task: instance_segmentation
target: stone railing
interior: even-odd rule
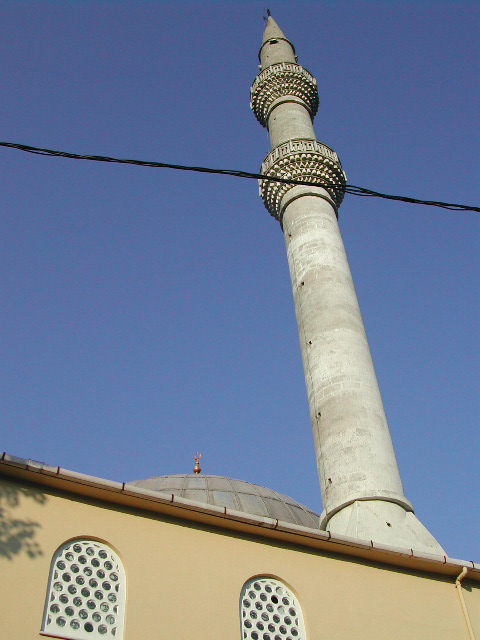
[[[267,156],[262,164],[260,174],[273,178],[306,182],[316,187],[320,187],[328,193],[335,207],[339,207],[344,197],[346,182],[346,176],[336,153],[325,145],[313,140],[291,140],[273,149]],[[281,201],[285,194],[297,185],[288,183],[265,180],[259,180],[259,192],[267,209],[271,215],[281,222]]]
[[[291,96],[303,103],[313,119],[318,109],[319,103],[317,86],[315,78],[305,69],[298,64],[283,62],[268,67],[259,74],[254,81],[250,90],[251,98],[250,106],[260,124],[266,126],[270,108],[274,101],[282,97]]]

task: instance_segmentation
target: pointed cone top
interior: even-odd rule
[[[263,68],[279,62],[296,62],[295,49],[293,45],[285,36],[273,18],[268,13],[268,16],[259,53],[259,60]],[[277,45],[276,50],[266,53],[270,48],[268,44]]]
[[[266,42],[271,39],[284,39],[286,40],[285,36],[273,18],[269,15],[267,20],[266,25],[263,36],[262,45]]]

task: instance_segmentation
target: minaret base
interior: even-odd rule
[[[445,556],[445,552],[438,543],[411,511],[407,511],[401,506],[392,502],[377,500],[361,501],[357,500],[343,508],[327,520],[324,512],[321,517],[321,528],[328,531],[333,535],[340,535],[370,541],[394,547],[398,547],[423,553]]]

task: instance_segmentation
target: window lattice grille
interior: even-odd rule
[[[125,575],[121,561],[107,545],[91,540],[76,540],[65,544],[56,552],[52,560],[47,597],[41,633],[72,640],[91,638],[121,638],[123,634],[123,622],[125,595]]]
[[[299,604],[293,595],[285,585],[279,581],[268,578],[256,578],[246,583],[241,593],[241,616],[242,636],[243,640],[305,640],[306,638],[302,614]]]

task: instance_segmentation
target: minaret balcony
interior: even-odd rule
[[[346,182],[346,177],[337,154],[327,146],[315,140],[296,139],[287,141],[274,149],[267,155],[261,166],[260,173],[266,177],[305,182],[310,184],[300,188],[304,191],[306,187],[309,191],[317,190],[312,195],[318,195],[318,187],[327,192],[333,207],[337,210],[344,197]],[[296,187],[294,184],[269,180],[259,180],[259,192],[265,206],[271,215],[281,222],[282,214],[282,200],[287,192]]]
[[[268,118],[273,108],[284,99],[301,103],[309,113],[312,121],[317,112],[319,104],[317,85],[315,78],[304,68],[300,65],[288,62],[281,62],[270,66],[263,70],[255,79],[251,88],[251,99],[250,106],[257,119],[263,127],[267,127]]]

